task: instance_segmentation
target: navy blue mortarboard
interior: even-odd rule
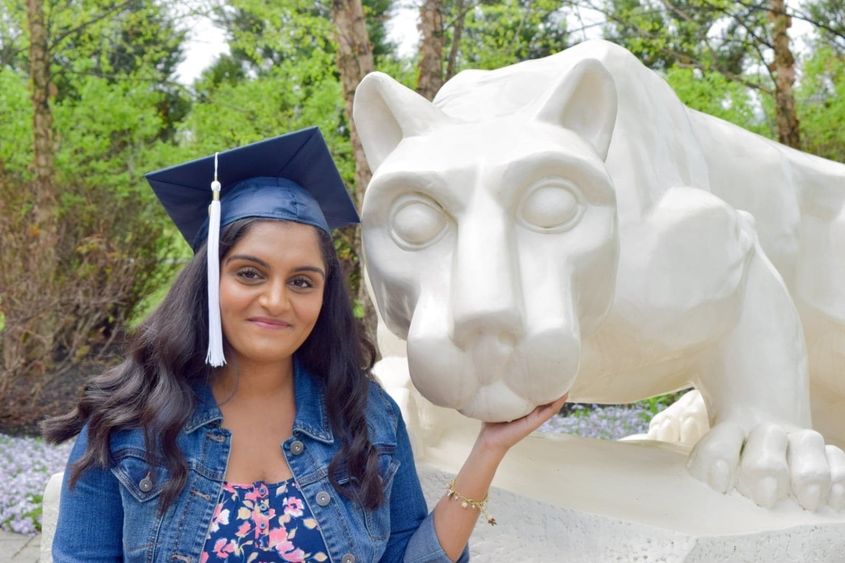
[[[237,220],[254,217],[298,222],[312,225],[328,233],[336,227],[359,222],[360,220],[319,129],[311,127],[147,174],[146,178],[173,221],[195,252],[207,240],[208,250],[209,347],[206,361],[213,366],[224,365],[219,304],[219,236],[221,228]]]
[[[313,225],[327,232],[336,227],[359,222],[359,218],[319,129],[311,127],[150,173],[146,177],[164,207],[194,251],[205,241],[208,225],[208,206],[212,199],[211,180],[218,179],[221,185],[221,227],[242,218],[255,217],[294,221]],[[215,156],[218,173],[215,177]]]

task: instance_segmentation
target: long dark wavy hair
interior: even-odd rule
[[[176,440],[196,405],[190,382],[200,380],[210,381],[215,372],[204,363],[208,342],[206,249],[204,244],[180,273],[165,298],[152,314],[143,321],[129,340],[127,358],[119,365],[94,378],[84,387],[81,400],[71,412],[42,422],[43,436],[50,442],[61,443],[77,435],[88,424],[88,447],[71,469],[69,485],[74,486],[83,471],[94,466],[110,468],[109,436],[120,429],[139,428],[143,430],[149,464],[166,466],[171,478],[163,487],[160,504],[162,512],[178,497],[187,480],[188,468]],[[369,439],[365,416],[371,369],[375,360],[375,348],[360,329],[353,314],[342,270],[329,235],[318,229],[321,252],[327,269],[322,308],[313,330],[296,353],[298,360],[323,383],[328,417],[334,434],[342,446],[329,464],[329,478],[341,494],[372,510],[383,502],[383,489],[379,478],[377,454]],[[220,257],[224,257],[258,219],[243,219],[226,226],[221,232]],[[348,486],[338,485],[338,477],[343,466],[350,477]]]

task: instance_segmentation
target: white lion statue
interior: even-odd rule
[[[710,427],[691,452],[688,464],[691,474],[723,493],[734,488],[766,508],[791,494],[805,509],[845,506],[845,437],[845,165],[799,152],[684,106],[668,85],[623,48],[604,41],[588,41],[552,56],[491,71],[467,70],[448,81],[431,103],[384,74],[372,73],[359,84],[353,114],[373,175],[363,203],[364,242],[368,273],[382,318],[392,332],[406,340],[412,383],[432,403],[484,421],[511,420],[568,391],[573,402],[623,403],[694,386],[706,406]]]

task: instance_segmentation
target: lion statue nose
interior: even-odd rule
[[[480,384],[488,384],[503,379],[509,362],[514,352],[517,343],[515,334],[506,330],[496,331],[485,330],[472,337],[466,352],[470,354],[473,362],[477,369],[478,380]]]

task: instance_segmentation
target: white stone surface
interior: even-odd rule
[[[784,521],[769,524],[770,528],[760,530],[741,528],[725,533],[700,530],[681,530],[658,524],[647,524],[554,504],[553,497],[539,500],[519,495],[494,487],[489,494],[489,510],[498,522],[497,526],[491,527],[480,520],[470,540],[471,561],[498,563],[506,561],[588,563],[619,561],[665,562],[670,563],[764,562],[769,563],[822,562],[841,563],[845,551],[845,520],[816,518],[811,521]],[[419,467],[421,481],[430,506],[437,502],[453,474],[424,465]],[[706,522],[715,511],[705,509],[699,520]],[[649,500],[649,493],[637,492],[643,503]],[[760,518],[766,518],[769,512],[758,508]],[[566,479],[572,476],[565,472],[558,478]],[[667,514],[663,522],[672,522]],[[577,489],[578,482],[569,486]],[[724,513],[714,520],[722,520]],[[660,516],[657,506],[653,511]]]
[[[698,391],[693,390],[686,393],[674,403],[653,417],[649,423],[648,438],[663,441],[681,444],[692,447],[709,431],[709,419],[703,398]]]
[[[845,445],[845,175],[845,165],[801,153],[683,106],[667,84],[622,48],[603,41],[588,41],[553,56],[491,71],[465,71],[446,83],[432,104],[384,74],[372,73],[359,85],[354,108],[355,121],[374,174],[363,203],[364,243],[370,284],[387,328],[406,341],[413,385],[432,403],[487,421],[512,420],[568,391],[572,401],[605,403],[628,402],[694,385],[700,394],[710,427],[689,456],[690,472],[719,492],[737,489],[760,505],[772,507],[790,495],[806,508],[845,506],[845,454],[831,444]],[[687,427],[685,439],[691,444],[705,429]]]
[[[42,504],[42,531],[40,547],[40,559],[41,563],[52,563],[52,542],[54,537],[57,524],[62,481],[64,473],[56,473],[51,476],[45,488]]]

